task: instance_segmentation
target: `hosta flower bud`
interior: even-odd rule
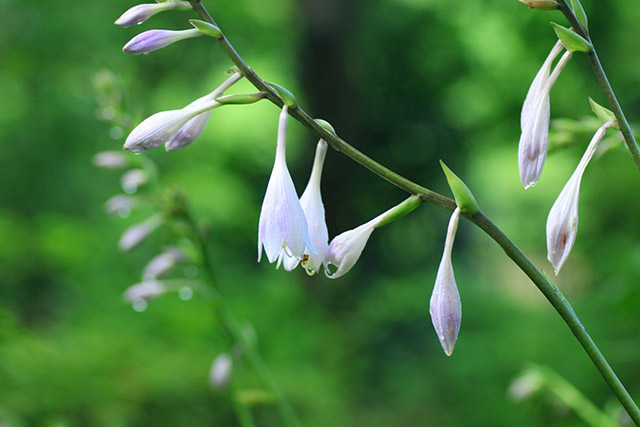
[[[521,182],[525,189],[532,187],[538,182],[546,159],[549,136],[550,104],[549,97],[551,88],[559,76],[560,72],[565,68],[572,55],[572,52],[566,52],[560,60],[550,76],[551,65],[553,61],[562,50],[562,44],[557,42],[536,76],[528,92],[522,109],[521,120],[522,131],[519,144],[518,159]]]
[[[134,303],[137,301],[149,301],[163,294],[168,290],[164,284],[158,281],[153,280],[149,280],[131,286],[124,292],[123,297],[128,303]]]
[[[297,259],[302,259],[307,248],[314,255],[318,254],[310,238],[307,223],[291,177],[286,164],[286,135],[288,123],[288,109],[286,105],[282,109],[279,120],[276,154],[274,165],[267,187],[261,210],[259,221],[258,250],[258,262],[260,262],[263,246],[270,264],[281,259],[284,253]]]
[[[142,4],[134,6],[121,15],[115,22],[115,24],[124,27],[128,27],[142,23],[154,15],[161,12],[174,9],[180,9],[184,10],[191,9],[190,3],[182,1],[169,1],[162,3]]]
[[[608,128],[614,125],[615,121],[610,121],[601,126],[593,137],[579,164],[553,205],[548,217],[546,227],[548,254],[548,259],[553,266],[556,276],[565,262],[574,244],[577,235],[579,195],[581,180],[586,167],[591,159]]]
[[[143,241],[157,228],[161,225],[163,220],[161,214],[156,214],[143,222],[132,226],[125,230],[119,241],[119,249],[124,252],[131,250]]]
[[[137,35],[133,38],[124,46],[123,51],[135,55],[147,54],[165,47],[178,41],[204,35],[197,29],[189,29],[176,31],[170,30],[149,30]]]
[[[129,160],[125,154],[121,152],[115,151],[103,151],[98,153],[93,156],[93,162],[95,166],[100,167],[107,169],[118,169],[126,167],[129,165]]]
[[[451,259],[452,248],[458,224],[460,212],[460,208],[455,209],[449,223],[443,255],[437,274],[434,288],[430,301],[430,313],[433,325],[446,356],[451,356],[456,342],[461,322],[461,304],[460,297],[455,280]]]
[[[178,247],[169,247],[162,253],[156,256],[152,259],[149,262],[144,268],[143,273],[143,278],[146,280],[150,280],[159,278],[165,275],[178,263],[186,261],[186,255]]]
[[[231,356],[227,353],[223,353],[217,356],[212,365],[209,376],[210,385],[217,390],[223,390],[228,386],[231,376],[233,364]]]

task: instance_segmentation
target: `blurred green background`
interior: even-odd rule
[[[127,130],[104,124],[94,85],[96,74],[111,72],[123,89],[123,104],[135,124],[154,112],[182,107],[217,86],[230,62],[211,39],[191,39],[143,57],[122,54],[121,47],[142,28],[185,29],[189,11],[158,15],[140,27],[121,29],[112,22],[133,3],[129,0],[74,2],[63,0],[0,0],[0,313],[0,426],[237,425],[228,393],[212,391],[207,379],[212,360],[227,349],[209,302],[196,295],[186,302],[173,293],[154,301],[141,314],[122,301],[123,290],[139,281],[143,265],[166,245],[169,232],[159,232],[127,255],[116,247],[122,230],[150,214],[150,208],[135,210],[130,218],[108,217],[102,203],[119,192],[119,173],[95,168],[90,160],[97,151],[120,149]],[[202,138],[181,152],[165,153],[161,148],[147,154],[158,164],[161,188],[181,188],[199,220],[208,227],[219,286],[238,316],[254,324],[259,349],[306,426],[495,426],[584,425],[577,415],[545,394],[517,403],[507,394],[511,382],[530,361],[550,367],[576,386],[598,407],[617,408],[610,391],[571,334],[536,289],[489,238],[463,220],[452,255],[463,306],[463,323],[453,357],[444,356],[428,316],[428,303],[440,258],[449,212],[425,205],[403,220],[374,232],[358,264],[343,278],[308,277],[299,269],[289,274],[255,262],[259,209],[273,161],[278,109],[264,101],[256,105],[216,109]],[[538,187],[524,193],[516,171],[520,107],[530,83],[556,39],[548,20],[566,24],[560,13],[534,12],[514,0],[453,1],[441,0],[206,0],[205,4],[247,62],[266,80],[279,82],[294,91],[306,110],[331,122],[344,139],[401,174],[443,194],[450,194],[437,161],[441,158],[469,184],[483,209],[543,270],[552,271],[546,259],[545,226],[547,213],[591,138],[587,130],[568,148],[550,154]],[[593,161],[583,179],[578,240],[557,282],[633,396],[640,400],[640,328],[639,243],[640,176],[625,148],[618,148]],[[640,116],[640,51],[637,43],[640,6],[630,0],[584,1],[594,40],[608,75],[631,121]],[[322,187],[331,237],[363,223],[404,199],[405,194],[332,150],[328,153]],[[589,116],[588,95],[605,104],[585,57],[577,54],[552,91],[552,118]],[[305,185],[313,158],[315,138],[295,122],[290,123],[288,164],[300,192]],[[234,385],[250,394],[265,389],[249,366],[240,360],[233,368]],[[274,406],[265,401],[252,408],[259,425],[281,425]],[[244,81],[230,92],[248,92],[252,88]]]

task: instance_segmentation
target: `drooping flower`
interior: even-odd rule
[[[197,29],[188,29],[186,30],[149,30],[139,34],[134,37],[123,47],[123,51],[135,55],[147,54],[163,48],[178,41],[204,35]]]
[[[291,177],[286,164],[286,134],[288,123],[288,109],[285,104],[280,115],[275,161],[267,187],[261,210],[259,221],[258,248],[258,262],[260,262],[263,246],[270,264],[276,261],[285,254],[302,260],[307,247],[314,256],[318,254],[310,238],[307,223]]]
[[[396,220],[411,212],[421,204],[420,198],[416,196],[412,196],[366,223],[359,226],[353,229],[342,233],[331,240],[324,259],[324,265],[325,275],[329,278],[334,279],[342,276],[350,271],[360,257],[373,230]],[[330,272],[330,266],[336,267],[336,271]]]
[[[172,138],[164,144],[166,151],[173,151],[183,149],[201,136],[205,129],[213,109],[223,105],[218,103],[209,110],[197,115],[184,124]],[[196,107],[210,101],[214,101],[219,97],[223,95],[226,90],[242,78],[242,73],[236,72],[231,76],[217,88],[209,94],[194,101],[185,108],[189,108]]]
[[[548,259],[553,266],[555,274],[557,275],[567,258],[575,242],[578,224],[578,210],[580,185],[583,174],[599,143],[603,138],[608,128],[614,125],[614,120],[604,124],[597,130],[576,169],[562,190],[551,209],[548,217],[546,226]]]
[[[519,144],[518,159],[521,182],[525,189],[532,187],[538,182],[546,159],[548,145],[550,112],[550,90],[562,71],[568,63],[572,56],[572,52],[567,51],[561,58],[551,74],[550,73],[551,66],[554,60],[563,49],[562,43],[558,41],[536,76],[528,92],[522,109],[521,120],[521,127],[522,131]]]
[[[305,251],[301,264],[310,275],[317,273],[323,264],[326,251],[328,247],[328,231],[325,218],[325,211],[320,190],[322,170],[327,149],[327,144],[324,140],[320,140],[317,145],[314,161],[310,178],[306,188],[300,199],[300,203],[306,219],[311,240],[318,254],[311,254],[308,248]],[[286,271],[290,271],[295,268],[300,261],[297,258],[288,256],[285,252],[282,261]]]
[[[431,319],[439,340],[444,351],[447,356],[451,356],[457,339],[461,321],[461,304],[460,297],[455,280],[451,259],[451,254],[459,219],[460,209],[456,208],[451,217],[449,224],[442,258],[439,266],[433,291],[430,301],[430,310]]]
[[[115,24],[126,28],[134,25],[141,24],[154,15],[164,11],[176,9],[182,9],[184,10],[191,9],[190,3],[183,1],[168,1],[162,3],[140,4],[132,7],[122,14],[115,22]]]
[[[196,116],[219,106],[220,104],[214,100],[203,102],[193,107],[186,107],[182,109],[165,111],[157,113],[149,117],[142,122],[130,133],[125,142],[124,149],[128,150],[134,153],[140,153],[166,143],[172,139],[186,123]]]

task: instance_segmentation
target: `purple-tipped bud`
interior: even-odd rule
[[[178,41],[203,35],[199,30],[195,29],[172,31],[174,30],[149,30],[137,35],[133,38],[124,46],[123,51],[135,55],[147,54],[154,51],[158,50]]]
[[[452,248],[457,228],[460,212],[460,208],[456,208],[450,220],[442,259],[437,274],[434,288],[430,301],[430,313],[433,325],[446,356],[451,356],[454,349],[461,323],[461,304],[460,297],[455,280],[451,259]]]
[[[124,27],[128,27],[142,23],[154,15],[161,12],[174,9],[182,9],[184,10],[191,9],[190,3],[181,1],[169,1],[162,3],[142,4],[134,6],[121,15],[115,22],[115,24]]]

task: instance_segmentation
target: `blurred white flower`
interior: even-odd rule
[[[258,248],[258,263],[261,259],[263,246],[270,264],[282,258],[283,253],[301,260],[307,247],[312,254],[318,254],[310,238],[306,220],[291,177],[286,164],[286,136],[288,121],[288,110],[286,104],[280,113],[275,161],[267,187],[261,210],[259,221]]]
[[[550,112],[550,90],[562,71],[568,63],[572,56],[572,52],[565,52],[550,76],[551,65],[563,48],[562,43],[558,41],[538,72],[528,92],[521,112],[521,127],[522,131],[519,144],[518,158],[521,183],[525,189],[532,187],[538,182],[546,159],[548,145]]]
[[[451,356],[454,349],[461,323],[461,304],[460,297],[455,280],[451,259],[452,250],[459,219],[460,209],[456,208],[451,217],[449,224],[442,258],[439,266],[433,291],[430,301],[430,313],[435,330],[442,347],[447,356]]]
[[[168,1],[162,3],[140,4],[132,7],[122,14],[115,22],[115,24],[126,28],[134,25],[141,24],[154,15],[161,12],[174,9],[191,9],[190,3],[182,1]]]
[[[153,280],[148,281],[144,281],[131,286],[124,292],[123,297],[125,301],[132,304],[138,301],[149,301],[163,294],[168,290],[163,283]]]
[[[156,279],[165,275],[178,263],[186,261],[186,256],[183,251],[176,247],[172,246],[167,248],[164,252],[156,256],[147,263],[143,270],[143,278],[146,280]]]
[[[597,130],[576,169],[562,190],[551,209],[548,217],[546,226],[548,259],[553,266],[555,274],[557,275],[567,258],[575,242],[578,224],[578,212],[580,185],[583,174],[599,143],[603,138],[608,128],[614,125],[614,120],[604,124]]]
[[[134,37],[123,47],[123,51],[135,55],[147,54],[163,48],[178,41],[204,35],[197,29],[188,29],[186,30],[149,30],[139,34]]]
[[[327,144],[324,140],[320,140],[317,145],[314,161],[310,178],[306,188],[300,199],[300,203],[306,219],[311,240],[318,254],[310,254],[309,248],[305,249],[304,255],[302,261],[283,252],[282,259],[283,265],[287,271],[291,271],[300,262],[309,275],[317,273],[323,264],[326,251],[328,247],[328,231],[325,218],[325,211],[321,194],[321,176],[327,149]]]
[[[133,225],[126,229],[120,238],[118,246],[121,251],[126,252],[134,248],[143,241],[156,229],[162,224],[163,218],[161,214],[156,214],[141,223]]]
[[[93,164],[98,167],[101,167],[107,169],[118,169],[126,167],[129,165],[129,160],[126,155],[122,152],[114,151],[101,151],[103,152],[96,153],[93,157]]]
[[[231,356],[225,352],[216,357],[211,367],[209,378],[210,385],[217,390],[224,390],[228,385],[231,377],[233,362]]]

